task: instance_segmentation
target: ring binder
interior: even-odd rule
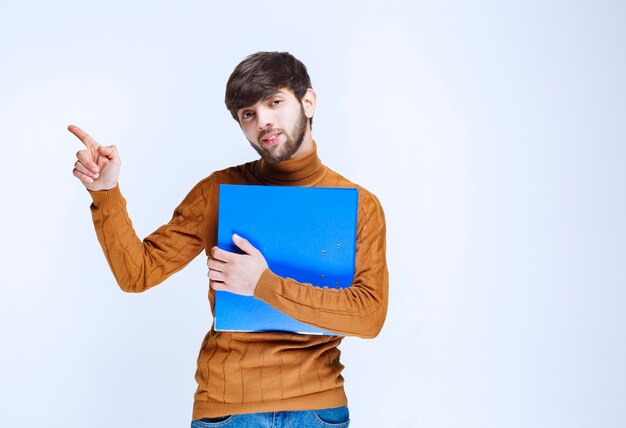
[[[354,276],[358,190],[354,188],[331,188],[280,186],[222,185],[219,192],[218,231],[218,247],[227,251],[241,252],[232,241],[233,232],[245,238],[263,254],[271,271],[280,276],[321,287],[342,288],[350,286]],[[264,302],[251,296],[243,296],[225,291],[216,291],[215,308],[215,329],[219,331],[284,331],[307,334],[333,334],[298,321],[280,312]]]

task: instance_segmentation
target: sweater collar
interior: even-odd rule
[[[314,140],[312,149],[300,156],[277,163],[268,162],[264,159],[259,160],[259,174],[261,179],[268,184],[275,185],[308,186],[315,185],[324,175],[324,169],[317,153],[317,146]]]

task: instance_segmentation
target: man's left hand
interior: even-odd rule
[[[239,254],[226,251],[221,249],[216,246],[211,249],[211,256],[207,263],[209,270],[208,274],[210,287],[216,290],[220,290],[242,295],[250,296],[254,295],[255,288],[261,275],[268,267],[266,260],[259,250],[254,247],[245,239],[234,233],[232,239],[236,246],[242,250],[245,254]]]

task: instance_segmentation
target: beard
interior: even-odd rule
[[[249,141],[252,146],[262,158],[272,163],[278,163],[286,160],[292,157],[300,147],[303,141],[306,131],[306,127],[308,119],[305,114],[304,109],[301,104],[300,115],[291,133],[289,133],[281,128],[274,128],[263,132],[259,135],[257,144]],[[284,143],[271,147],[266,147],[261,140],[267,133],[279,131],[285,138]]]

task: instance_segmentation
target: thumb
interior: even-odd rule
[[[247,240],[243,238],[236,234],[232,234],[232,239],[235,245],[242,250],[247,254],[251,254],[257,251],[255,247]]]
[[[100,154],[105,156],[110,159],[111,158],[112,158],[115,151],[115,147],[113,146],[100,146],[99,145],[98,150]]]

